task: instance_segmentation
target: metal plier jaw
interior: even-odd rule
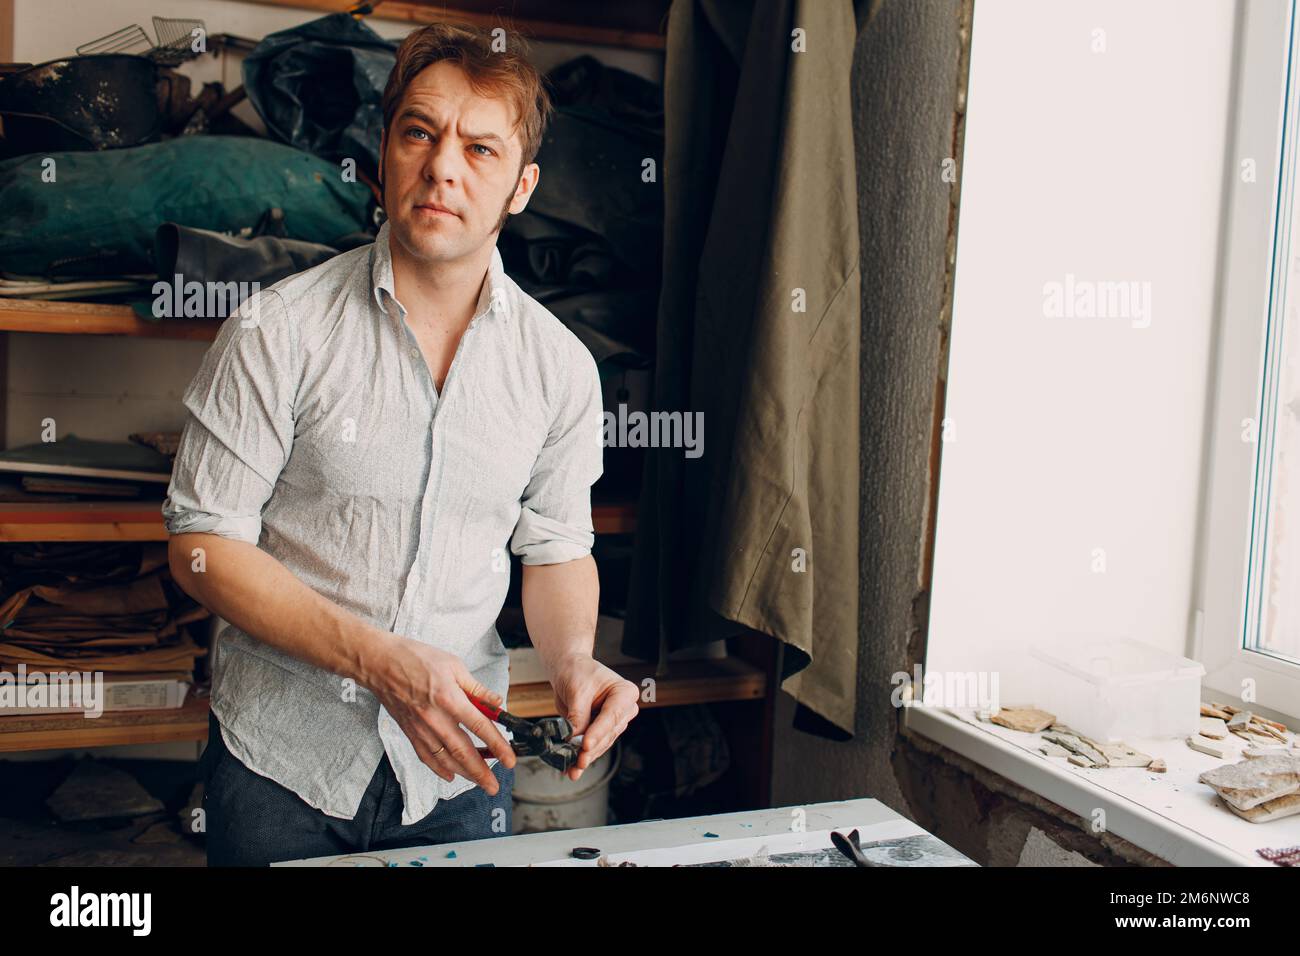
[[[532,720],[519,717],[471,696],[471,701],[487,717],[503,726],[512,733],[511,747],[517,756],[537,756],[546,764],[561,772],[565,772],[577,764],[580,746],[569,739],[573,736],[573,727],[567,719],[555,716]]]
[[[561,772],[565,772],[577,763],[580,747],[568,739],[573,736],[573,728],[567,719],[560,717],[547,717],[536,721],[522,721],[530,726],[526,733],[521,734],[518,728],[510,728],[513,734],[512,747],[517,755],[538,757],[546,764]]]

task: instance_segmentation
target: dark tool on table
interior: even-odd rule
[[[537,756],[546,764],[562,772],[576,766],[581,746],[567,739],[573,735],[572,725],[564,717],[547,717],[535,721],[519,717],[467,694],[476,708],[491,720],[502,725],[513,734],[511,745],[515,754],[521,756]],[[481,756],[492,757],[491,750],[481,747],[476,749]]]
[[[875,867],[877,864],[870,862],[862,851],[860,843],[859,831],[855,829],[846,836],[836,831],[832,831],[831,836],[832,843],[841,853],[852,861],[856,867],[865,868]]]

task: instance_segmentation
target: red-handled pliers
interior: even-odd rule
[[[513,737],[510,743],[515,754],[521,756],[537,756],[546,764],[564,773],[577,764],[580,749],[579,745],[569,740],[573,735],[573,728],[569,721],[562,717],[547,717],[534,721],[519,717],[468,694],[470,700],[479,711],[511,732]],[[494,756],[488,748],[480,747],[477,752],[484,757]]]

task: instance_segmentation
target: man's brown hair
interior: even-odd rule
[[[407,87],[421,70],[439,61],[452,61],[461,68],[474,91],[480,95],[506,99],[513,108],[515,121],[522,147],[520,169],[535,159],[540,147],[545,127],[553,108],[542,78],[526,57],[526,45],[516,32],[509,32],[507,50],[493,52],[491,33],[446,23],[434,23],[408,34],[397,50],[395,65],[388,80],[382,99],[384,130],[388,131]]]

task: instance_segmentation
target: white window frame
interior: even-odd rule
[[[1226,172],[1229,177],[1223,225],[1219,303],[1216,309],[1201,506],[1189,654],[1204,664],[1203,697],[1238,703],[1247,679],[1254,682],[1256,707],[1292,721],[1300,717],[1300,665],[1246,648],[1247,574],[1251,557],[1256,471],[1269,449],[1261,420],[1265,353],[1270,321],[1282,321],[1289,297],[1300,296],[1300,282],[1287,289],[1285,280],[1300,249],[1300,190],[1296,189],[1300,158],[1300,23],[1297,0],[1270,3],[1253,0],[1242,5],[1231,136]],[[1255,182],[1243,180],[1243,162],[1254,160]],[[1255,443],[1242,439],[1249,419],[1257,423]]]

